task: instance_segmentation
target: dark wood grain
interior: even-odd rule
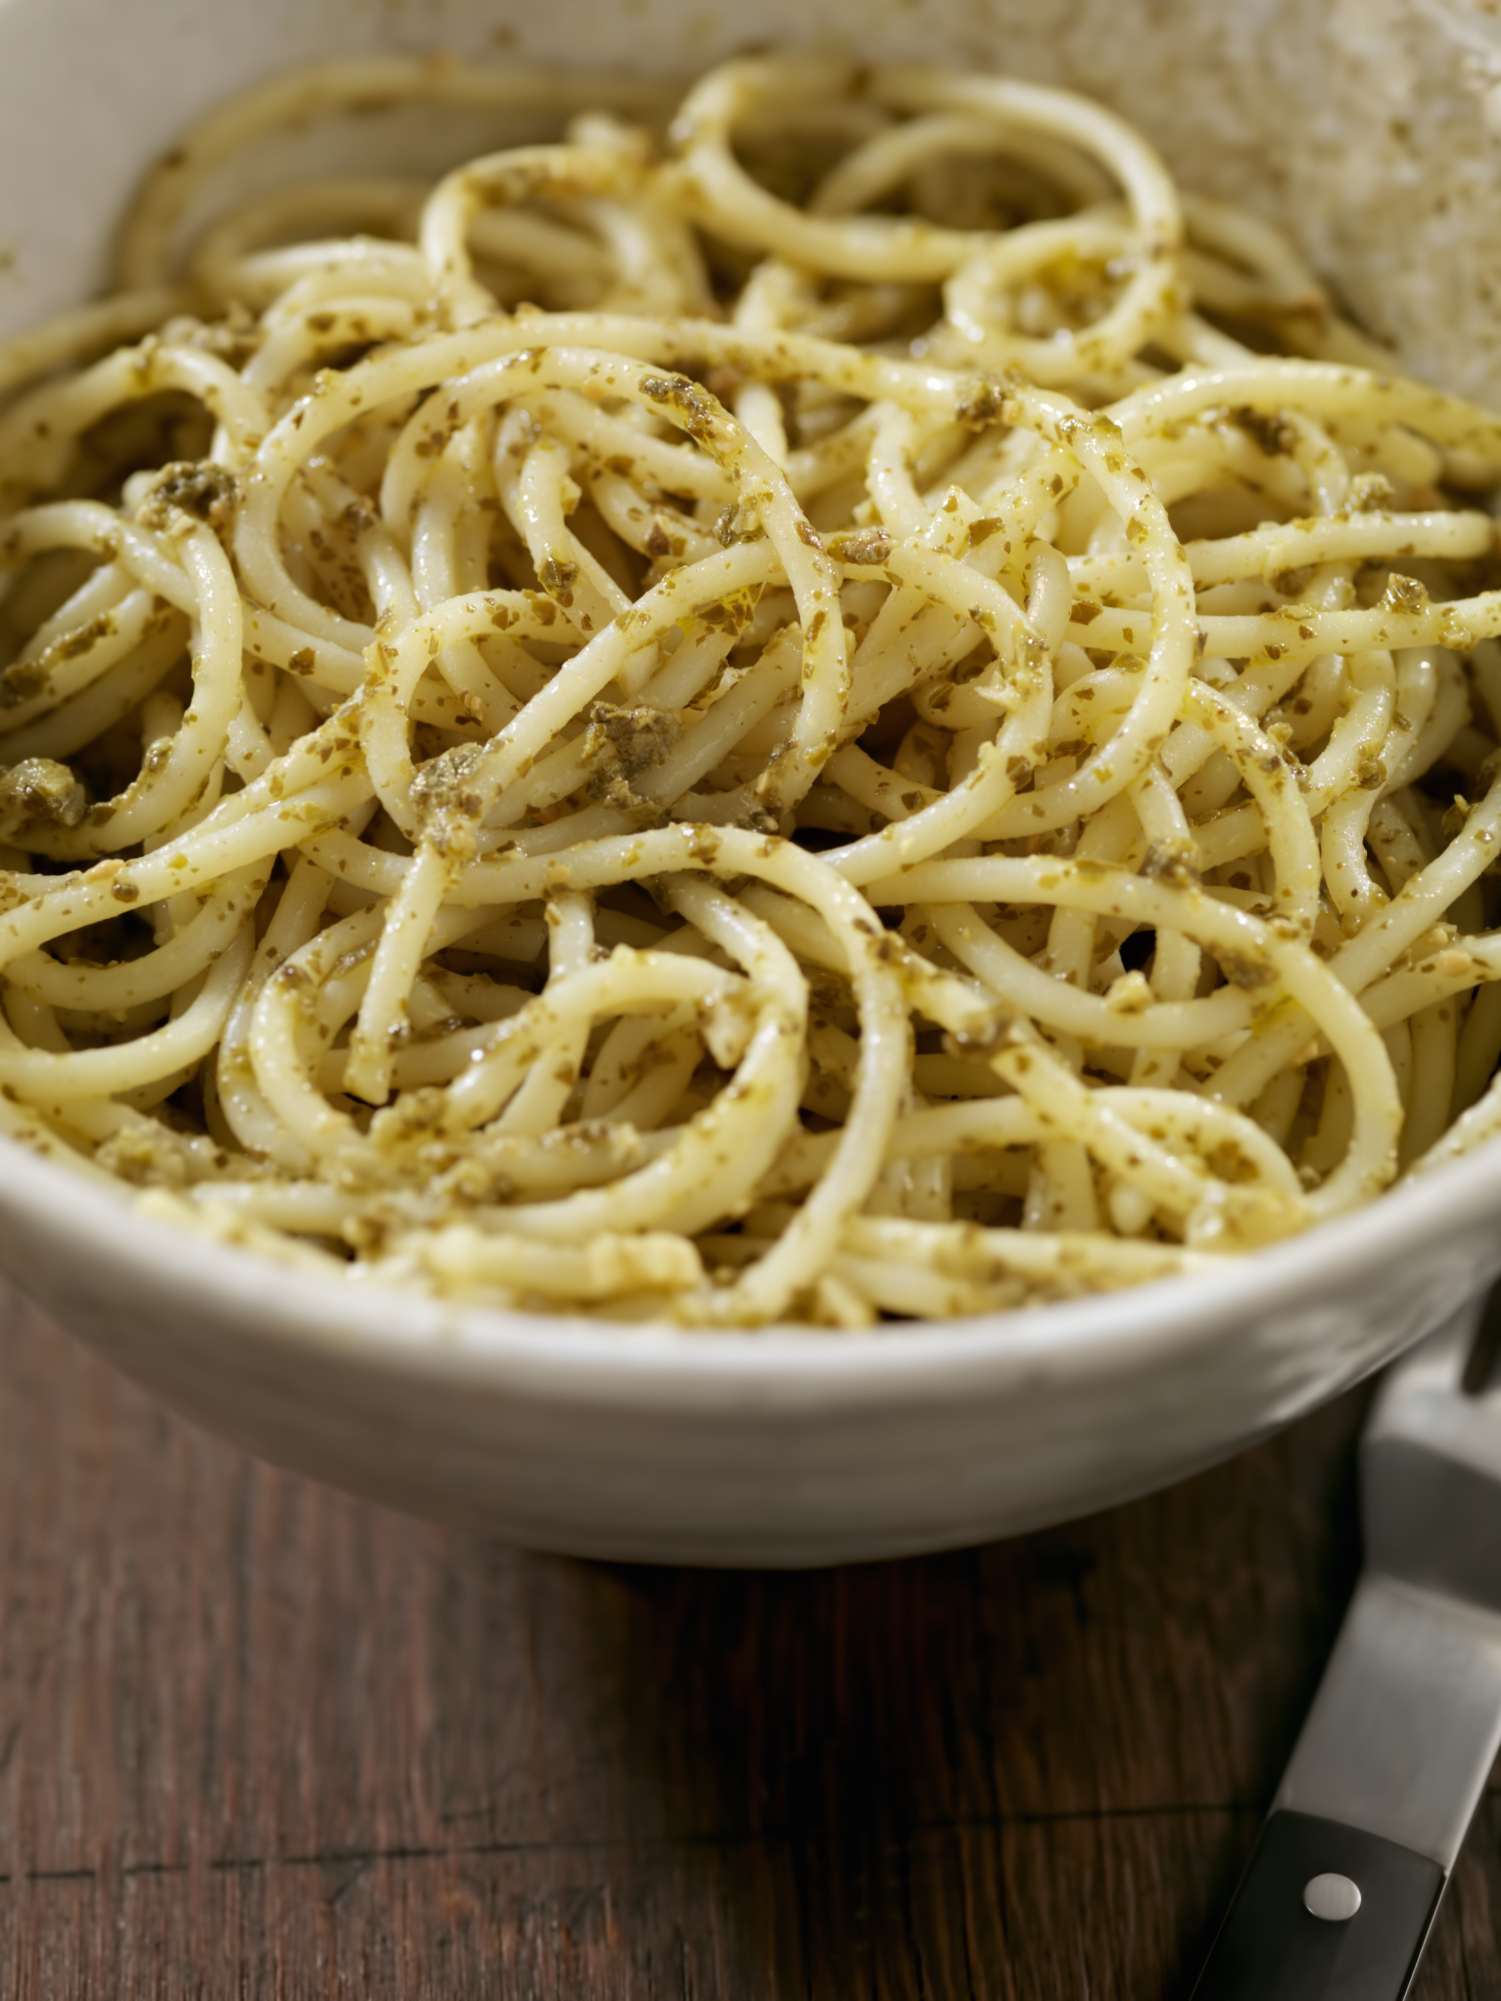
[[[1044,1535],[926,1561],[802,1576],[654,1572],[538,1558],[403,1520],[254,1464],[173,1420],[22,1307],[0,1301],[0,1993],[8,1997],[349,1996],[374,2001],[627,1997],[1072,2001],[1186,1996],[1290,1744],[1356,1574],[1353,1451],[1362,1399],[1346,1399],[1268,1445],[1169,1493]],[[1421,2001],[1501,1998],[1501,1799],[1487,1796],[1420,1979]]]

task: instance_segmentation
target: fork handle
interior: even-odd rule
[[[1194,2001],[1377,2001],[1400,2001],[1407,1993],[1447,1879],[1437,1862],[1375,1835],[1293,1810],[1276,1810],[1268,1818],[1194,1993]],[[1358,1908],[1347,1886],[1358,1891]]]

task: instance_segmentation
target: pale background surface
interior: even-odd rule
[[[849,49],[863,58],[945,60],[1080,86],[1135,116],[1180,172],[1205,191],[1240,199],[1293,226],[1318,265],[1341,286],[1352,306],[1434,381],[1501,402],[1501,218],[1493,198],[1501,166],[1501,15],[1489,0],[1049,0],[860,0],[759,0],[752,18],[736,0],[584,0],[544,7],[503,0],[265,0],[253,6],[162,0],[150,12],[171,22],[170,59],[141,35],[120,42],[118,0],[48,0],[45,9],[0,0],[0,72],[25,75],[31,87],[0,128],[0,247],[12,262],[0,279],[0,334],[77,297],[100,282],[106,234],[131,179],[183,125],[240,83],[313,58],[394,47],[688,75],[747,42]],[[400,123],[400,151],[436,161],[462,156],[487,130],[443,113],[435,151]],[[361,121],[354,148],[391,159],[392,139],[379,118]],[[304,172],[307,153],[285,149],[280,173]]]

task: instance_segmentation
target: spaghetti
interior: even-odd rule
[[[1180,194],[1147,144],[1082,97],[996,78],[756,57],[701,78],[665,127],[646,87],[394,60],[300,71],[213,115],[148,179],[123,232],[117,293],[0,350],[0,999],[0,1129],[182,1223],[310,1267],[497,1304],[710,1326],[963,1315],[1195,1270],[1364,1204],[1396,1178],[1501,1131],[1501,943],[1491,869],[1501,824],[1501,596],[1488,494],[1501,478],[1501,420],[1398,375],[1263,222]],[[565,136],[476,158],[430,186],[366,178],[294,185],[184,232],[215,169],[250,140],[375,99],[552,109]]]

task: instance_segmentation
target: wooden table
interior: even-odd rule
[[[172,1419],[16,1302],[0,1301],[0,1993],[7,1997],[350,1996],[364,2001],[656,1997],[1185,1999],[1308,1699],[1357,1570],[1352,1454],[1363,1399],[1350,1397],[1275,1441],[1167,1494],[1029,1539],[922,1561],[811,1575],[686,1574],[543,1559],[397,1518],[253,1463]],[[1501,1996],[1501,1806],[1487,1795],[1418,1983],[1422,2001]]]

